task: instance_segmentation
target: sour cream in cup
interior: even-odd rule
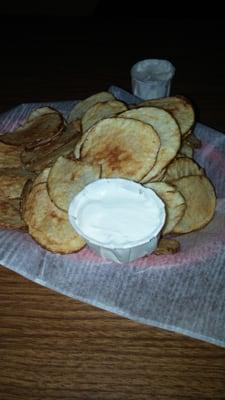
[[[86,240],[89,247],[93,249],[103,257],[118,262],[128,262],[151,253],[156,248],[160,232],[165,222],[166,213],[164,204],[154,191],[130,180],[115,178],[110,179],[101,179],[89,184],[80,192],[74,197],[70,204],[68,213],[70,222],[78,234]]]

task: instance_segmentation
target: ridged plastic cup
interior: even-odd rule
[[[146,59],[136,63],[131,69],[131,79],[132,91],[134,95],[144,100],[150,99],[154,99],[163,97],[167,97],[170,95],[172,79],[175,73],[175,68],[171,62],[167,60],[159,59]]]
[[[165,217],[166,217],[164,204],[160,198],[151,189],[147,188],[140,184],[129,180],[116,178],[110,179],[101,179],[89,184],[73,198],[70,204],[68,212],[68,217],[71,224],[77,233],[86,240],[88,246],[96,252],[99,256],[118,263],[126,263],[152,253],[156,249],[161,231],[165,222]],[[160,217],[157,222],[157,226],[154,227],[154,235],[139,239],[131,245],[129,243],[116,247],[110,244],[101,243],[93,237],[89,237],[79,224],[79,213],[82,208],[82,203],[93,191],[107,190],[109,186],[107,185],[113,185],[117,191],[121,187],[137,192],[141,190],[146,192],[156,203],[160,210]]]

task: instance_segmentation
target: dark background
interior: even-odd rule
[[[141,1],[132,5],[127,2],[90,0],[76,3],[72,6],[62,2],[57,5],[47,1],[34,4],[13,6],[9,4],[2,5],[0,12],[0,34],[1,52],[0,75],[0,106],[2,111],[22,102],[58,100],[71,100],[85,97],[95,92],[107,89],[112,83],[131,91],[129,71],[132,65],[139,60],[146,58],[167,58],[177,67],[172,89],[172,94],[182,94],[187,96],[195,103],[198,119],[219,129],[225,129],[224,105],[225,93],[225,19],[219,15],[214,16],[211,8],[211,15],[198,16],[190,3],[180,5],[181,16],[175,16],[169,5],[158,4],[158,9],[150,3],[151,9],[146,9],[146,3]]]

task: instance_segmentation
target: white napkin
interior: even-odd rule
[[[202,141],[202,148],[196,152],[195,157],[215,185],[218,199],[215,217],[209,225],[200,231],[180,236],[181,251],[175,255],[159,256],[151,255],[130,263],[120,264],[105,260],[97,256],[89,249],[85,248],[79,252],[69,255],[60,255],[49,252],[40,247],[28,234],[5,229],[0,230],[0,263],[6,267],[33,281],[78,300],[82,301],[142,323],[181,333],[225,347],[225,184],[224,180],[225,162],[225,135],[201,124],[196,124],[195,133]],[[14,129],[17,124],[23,121],[31,110],[43,104],[37,103],[23,104],[6,113],[0,115],[0,132]],[[110,91],[119,99],[130,102],[138,102],[137,98],[117,87],[111,87]],[[60,102],[58,103],[47,103],[67,115],[75,102]]]

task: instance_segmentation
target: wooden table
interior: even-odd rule
[[[181,335],[142,325],[68,298],[31,282],[4,268],[0,268],[0,396],[1,400],[72,399],[130,399],[172,399],[225,399],[225,349]],[[196,105],[198,120],[225,132],[225,55],[223,37],[223,20],[214,21],[209,30],[209,21],[185,20],[146,20],[126,21],[124,26],[121,20],[80,21],[73,17],[72,19],[36,20],[25,21],[21,19],[1,21],[2,57],[0,68],[0,110],[2,111],[22,102],[50,100],[65,100],[83,98],[97,91],[104,90],[112,83],[130,89],[129,69],[134,62],[149,57],[170,59],[176,67],[176,76],[173,83],[173,92],[188,95]]]

